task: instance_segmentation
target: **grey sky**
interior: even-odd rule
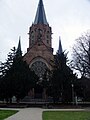
[[[61,40],[63,47],[64,50],[65,48],[68,52],[69,51],[75,39],[79,37],[83,32],[85,32],[90,29],[90,0],[43,0],[46,14],[47,20],[52,28],[53,35],[52,36],[53,46],[55,53],[58,48],[59,38],[59,36],[61,36]],[[7,55],[10,50],[13,46],[17,46],[19,38],[20,35],[21,37],[21,41],[23,54],[24,53],[27,51],[28,43],[29,43],[28,36],[29,27],[31,26],[34,20],[39,0],[0,0],[0,61],[2,61],[7,58]]]

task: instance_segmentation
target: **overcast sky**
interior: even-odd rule
[[[80,35],[88,30],[90,30],[90,0],[43,0],[45,10],[46,14],[47,20],[49,24],[52,28],[53,35],[52,36],[52,44],[54,49],[54,53],[57,51],[58,47],[59,40],[59,36],[61,36],[61,40],[62,44],[64,50],[70,51],[75,39],[79,37]],[[27,33],[29,32],[29,28],[32,24],[34,20],[36,13],[37,8],[39,0],[0,0],[0,61],[4,61],[7,57],[7,55],[10,50],[13,46],[17,47],[19,38],[19,36],[21,36],[21,40],[22,48],[23,53],[26,53],[29,43],[28,35]]]

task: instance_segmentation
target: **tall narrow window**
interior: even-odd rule
[[[38,41],[42,41],[42,30],[40,29],[38,29]]]
[[[49,31],[47,31],[47,37],[46,35],[47,40],[47,44],[49,44],[49,40],[50,36],[49,38],[50,34],[49,36]]]
[[[34,32],[32,30],[31,35],[31,44],[34,44]]]

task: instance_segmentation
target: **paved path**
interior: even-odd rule
[[[4,120],[42,120],[42,112],[45,111],[82,111],[89,110],[90,112],[90,109],[48,109],[34,108],[27,108],[23,109],[13,109],[15,110],[19,110],[19,112],[12,116]],[[12,108],[11,110],[13,110]],[[7,109],[7,108],[6,107],[6,109]],[[9,108],[9,110],[10,110],[10,109]]]
[[[12,116],[4,120],[42,120],[42,109],[38,108],[27,108],[25,109],[21,109],[19,112]]]

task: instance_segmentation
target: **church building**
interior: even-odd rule
[[[41,78],[44,74],[46,70],[47,69],[52,70],[52,67],[51,62],[54,58],[53,54],[52,41],[52,30],[47,21],[45,12],[43,2],[42,0],[39,0],[39,2],[35,18],[34,22],[30,27],[28,35],[29,33],[29,48],[27,48],[27,52],[24,56],[24,61],[26,61],[29,66],[31,69],[31,70],[35,71],[36,74]]]
[[[30,26],[28,36],[29,34],[29,47],[27,49],[27,53],[23,56],[23,60],[28,64],[30,69],[35,72],[35,73],[39,78],[39,80],[42,80],[46,70],[50,70],[49,71],[53,70],[53,62],[51,61],[54,61],[54,57],[56,56],[53,55],[52,40],[52,28],[50,27],[48,22],[47,21],[47,20],[44,8],[43,1],[41,0],[39,0],[39,2],[36,14],[35,19],[32,25]],[[41,99],[42,98],[47,98],[45,97],[46,95],[46,90],[39,85],[37,85],[35,89],[34,87],[29,93],[31,93],[28,95],[33,97],[31,98],[34,98],[38,96],[39,96],[38,98],[40,98],[41,95]],[[59,45],[58,54],[61,54],[62,52],[61,40],[60,42],[59,40]],[[43,96],[44,94],[44,97],[42,97]]]

